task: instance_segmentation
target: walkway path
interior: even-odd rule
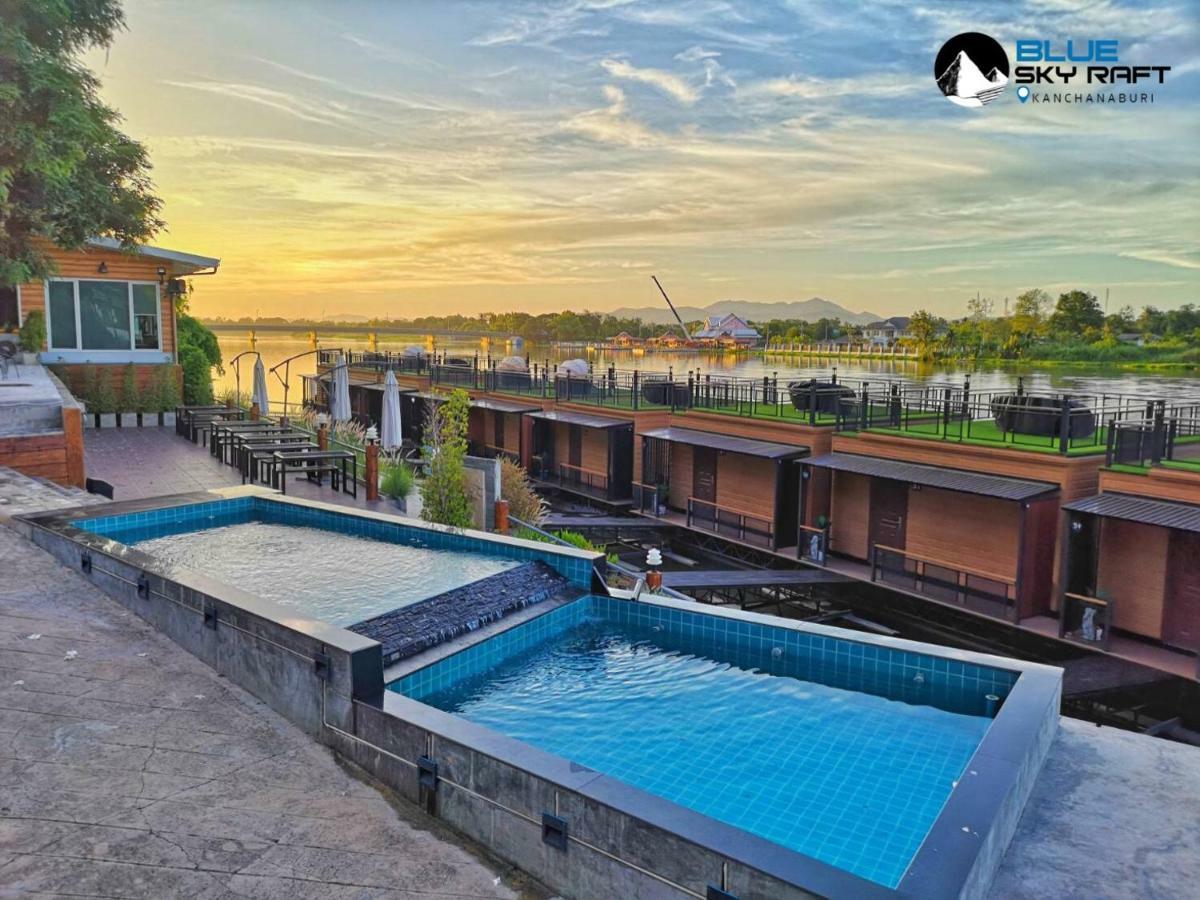
[[[0,690],[0,897],[29,896],[339,898],[508,898],[520,896],[506,870],[476,858],[434,821],[406,807],[393,807],[378,790],[356,779],[336,763],[331,753],[17,535],[0,524],[0,529]]]
[[[176,435],[172,428],[145,428],[141,429],[95,429],[86,431],[84,441],[86,471],[88,476],[106,481],[114,486],[114,500],[128,500],[146,497],[189,492],[242,484],[239,470],[212,457],[207,449]],[[387,500],[368,503],[365,498],[365,490],[360,484],[358,498],[332,489],[326,479],[323,487],[293,476],[288,483],[288,495],[356,508],[395,513],[395,509]],[[410,498],[409,511],[414,515],[419,508],[418,497]]]

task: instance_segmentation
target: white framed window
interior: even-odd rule
[[[80,279],[51,279],[46,281],[46,299],[48,346],[51,351],[92,351],[100,353],[127,353],[135,351],[159,351],[162,346],[162,331],[160,286],[156,282]]]

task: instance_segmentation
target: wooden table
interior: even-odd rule
[[[357,497],[357,456],[353,452],[336,450],[301,450],[297,451],[275,451],[272,457],[271,485],[286,495],[286,480],[288,468],[294,466],[311,480],[321,485],[325,471],[331,474],[331,486],[336,490],[340,487],[344,493]]]

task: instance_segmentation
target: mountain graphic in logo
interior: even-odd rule
[[[1009,81],[1009,61],[1001,45],[989,36],[980,33],[971,32],[958,35],[946,42],[937,55],[934,68],[936,83],[944,96],[958,106],[981,107],[993,101],[1003,92]]]

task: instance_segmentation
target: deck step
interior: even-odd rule
[[[13,515],[104,503],[106,499],[98,495],[90,494],[80,488],[58,484],[43,477],[22,473],[7,467],[0,466],[0,514]]]

